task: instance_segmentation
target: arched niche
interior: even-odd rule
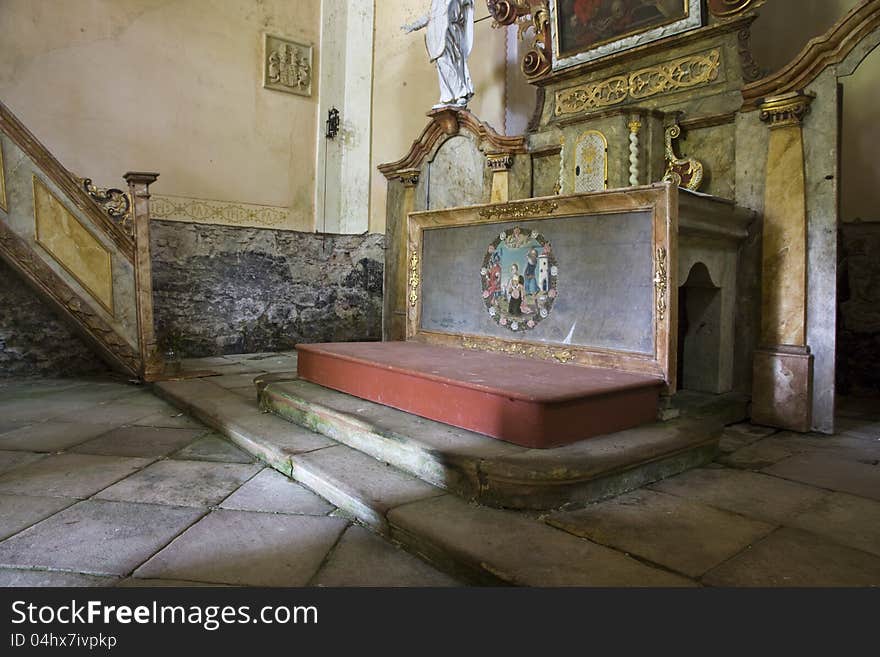
[[[479,204],[488,201],[487,180],[487,170],[485,157],[470,134],[460,134],[446,139],[439,147],[432,158],[427,164],[425,208],[433,210]]]
[[[678,358],[678,379],[680,388],[695,391],[716,393],[720,392],[719,387],[720,342],[722,330],[721,297],[721,290],[713,281],[708,269],[704,263],[698,261],[690,270],[684,283],[679,289]]]

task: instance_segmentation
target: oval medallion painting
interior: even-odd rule
[[[514,332],[529,331],[549,315],[557,295],[558,265],[552,251],[552,244],[539,233],[517,226],[502,233],[488,246],[481,271],[483,299],[490,317],[498,324]]]

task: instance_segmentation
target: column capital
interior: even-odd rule
[[[809,113],[811,104],[815,98],[815,94],[799,91],[795,91],[780,95],[764,98],[759,106],[761,120],[769,124],[771,129],[776,128],[801,125],[805,116]]]
[[[398,175],[399,180],[408,188],[415,187],[420,181],[420,169],[408,169],[399,172]]]
[[[513,166],[513,154],[509,153],[488,153],[486,155],[487,167],[493,171],[507,171]]]
[[[126,172],[123,177],[126,182],[131,185],[142,184],[148,186],[156,181],[159,177],[159,173],[147,172]]]

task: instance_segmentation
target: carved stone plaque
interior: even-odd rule
[[[265,33],[263,68],[263,84],[265,88],[306,96],[311,96],[312,90],[312,49],[310,45],[301,44],[285,38]]]

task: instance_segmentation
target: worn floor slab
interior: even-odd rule
[[[448,572],[459,572],[470,581],[536,586],[635,586],[642,587],[665,586],[694,586],[690,580],[666,571],[645,565],[618,552],[554,528],[519,513],[476,506],[450,495],[397,507],[389,513],[393,537],[412,549],[428,556]]]
[[[99,424],[76,422],[65,422],[47,421],[27,426],[0,436],[0,449],[17,450],[24,450],[38,452],[55,452],[69,449],[91,439],[106,433],[115,427],[111,424]]]
[[[210,434],[200,438],[174,454],[171,458],[187,460],[198,460],[233,463],[254,463],[254,457],[238,448],[227,440],[215,434]]]
[[[151,458],[158,458],[169,454],[192,442],[195,438],[205,433],[207,429],[185,429],[133,426],[118,428],[103,434],[99,437],[79,445],[70,451],[75,453]]]
[[[880,586],[880,557],[840,545],[817,535],[797,529],[782,528],[706,575],[704,582],[713,586],[738,587],[793,587],[797,586],[846,587]]]
[[[0,450],[0,474],[4,473],[40,460],[46,457],[46,455],[38,453],[19,451],[10,451]]]
[[[578,511],[551,516],[547,521],[552,525],[571,533],[643,558],[694,578],[698,578],[706,572],[773,531],[773,525],[746,518],[674,496],[647,490],[638,490],[614,499],[592,505]]]
[[[294,478],[311,488],[336,505],[353,513],[360,519],[380,531],[387,531],[386,513],[397,506],[422,499],[443,495],[444,491],[428,484],[419,479],[343,445],[332,447],[293,457],[291,461]]]
[[[134,575],[139,578],[158,578],[257,586],[305,586],[313,576],[348,524],[345,520],[327,517],[284,515],[221,510],[212,512],[138,569]]]
[[[119,581],[117,577],[111,577],[88,575],[77,573],[54,571],[0,568],[0,587],[18,587],[35,588],[54,587],[58,588],[67,587],[83,588],[88,587],[103,587],[114,586]]]
[[[77,501],[73,498],[45,497],[0,494],[0,540],[3,540],[16,533],[48,517]]]
[[[140,469],[150,463],[150,459],[65,453],[48,457],[0,475],[0,493],[7,493],[42,496],[86,498]]]
[[[96,496],[100,499],[180,506],[203,507],[217,505],[239,486],[259,472],[262,466],[255,465],[187,461],[162,460],[102,491]]]
[[[852,494],[880,501],[880,467],[846,459],[838,458],[827,454],[809,453],[796,455],[781,461],[765,469],[766,473],[815,486]]]
[[[83,501],[0,543],[0,566],[60,569],[100,575],[126,575],[199,518],[203,514],[201,510],[142,504],[133,504],[93,500]]]
[[[394,587],[437,587],[460,586],[460,582],[449,576],[438,571],[419,559],[394,546],[362,527],[355,525],[349,527],[311,584],[319,586]]]
[[[677,496],[774,524],[785,524],[800,513],[818,504],[828,494],[823,490],[763,474],[726,468],[699,468],[651,485],[650,489]]]
[[[880,502],[843,493],[828,493],[820,502],[792,519],[788,524],[826,537],[840,544],[866,551],[880,556]]]
[[[99,424],[108,424],[115,425],[132,424],[141,419],[161,412],[162,408],[148,404],[130,402],[123,400],[106,402],[85,409],[81,408],[58,416],[56,419],[65,422],[77,422]]]
[[[333,511],[335,507],[314,493],[308,490],[288,477],[269,468],[266,468],[247,482],[221,503],[221,508],[235,510],[307,515],[326,515]]]
[[[0,401],[0,416],[9,421],[23,421],[40,422],[72,413],[83,413],[97,404],[84,404],[75,400],[68,401],[62,398],[56,399],[37,397],[27,397]]]

